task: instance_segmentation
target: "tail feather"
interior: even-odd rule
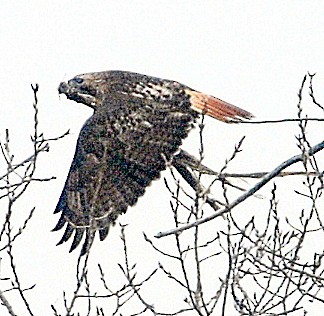
[[[237,123],[245,119],[250,119],[254,116],[251,113],[238,107],[214,97],[197,91],[187,89],[186,92],[190,97],[191,108],[200,113],[206,114],[214,118],[227,123]]]

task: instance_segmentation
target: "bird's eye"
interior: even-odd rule
[[[78,84],[82,84],[84,80],[81,78],[77,77],[72,79],[74,80],[73,81],[77,83]]]

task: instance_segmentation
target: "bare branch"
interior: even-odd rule
[[[192,223],[183,226],[179,228],[169,230],[169,231],[159,233],[154,237],[159,238],[164,237],[172,234],[176,234],[190,228],[195,227],[202,224],[207,222],[228,212],[246,199],[254,194],[266,184],[271,180],[276,177],[279,173],[288,167],[298,162],[302,162],[304,158],[303,153],[292,157],[281,164],[274,169],[269,173],[259,182],[249,190],[235,200],[226,207],[209,216]],[[324,148],[324,141],[310,148],[308,152],[307,151],[308,156],[312,156]]]

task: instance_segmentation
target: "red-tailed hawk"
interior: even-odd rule
[[[94,109],[94,113],[85,123],[81,130],[77,143],[76,150],[65,185],[54,213],[62,212],[54,232],[66,226],[64,234],[58,245],[68,240],[74,232],[74,236],[70,251],[75,250],[86,231],[86,235],[82,252],[86,252],[90,240],[96,231],[99,231],[100,240],[104,240],[108,233],[110,226],[114,224],[119,215],[125,213],[128,207],[134,205],[153,180],[157,179],[178,150],[183,140],[188,134],[200,112],[228,123],[251,118],[251,113],[211,96],[197,91],[177,82],[125,71],[108,71],[78,75],[67,82],[63,82],[58,86],[59,93],[65,94],[67,98],[86,105]]]

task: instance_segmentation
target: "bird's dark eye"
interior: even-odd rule
[[[82,84],[84,80],[81,78],[77,77],[72,79],[74,80],[73,81],[77,83],[78,84]]]

